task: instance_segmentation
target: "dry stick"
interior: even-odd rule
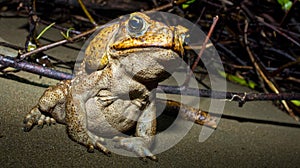
[[[300,79],[293,77],[287,77],[286,80],[288,80],[299,83],[300,85]]]
[[[299,47],[300,47],[300,43],[299,43],[295,40],[278,29],[274,26],[268,23],[264,22],[263,18],[256,16],[256,18],[259,22],[272,29],[281,35],[289,40],[295,44]]]
[[[189,96],[204,97],[206,97],[216,99],[224,99],[224,94],[226,99],[229,99],[229,101],[238,101],[240,106],[242,106],[245,102],[250,101],[257,101],[276,100],[296,100],[300,98],[300,93],[278,93],[280,94],[272,93],[246,93],[230,92],[216,91],[204,89],[188,88],[186,88],[183,92],[181,88],[181,87],[174,86],[160,85],[159,84],[157,91],[157,93],[178,94]]]
[[[202,47],[193,65],[192,64],[192,68],[189,75],[187,77],[183,85],[183,87],[187,87],[191,77],[194,71],[198,65],[199,62],[204,52],[204,50],[205,50],[210,37],[211,37],[213,31],[216,24],[218,20],[218,16],[215,16],[213,19],[213,24],[211,26],[207,36],[206,37],[202,45]]]
[[[164,10],[174,7],[174,5],[178,5],[177,6],[182,4],[186,2],[188,0],[182,0],[176,1],[178,0],[172,0],[170,3],[157,7],[154,8],[147,11],[147,12],[158,11]]]
[[[267,84],[271,90],[278,94],[280,93],[279,89],[277,89],[277,88],[267,76],[265,75],[260,66],[255,60],[254,56],[251,51],[249,46],[247,33],[248,27],[248,22],[249,21],[245,20],[244,36],[244,40],[246,48],[246,49],[251,60],[255,67],[257,72]],[[285,100],[281,100],[281,102],[287,111],[289,115],[295,119],[297,121],[299,121],[299,119],[293,112],[289,107],[286,101]]]
[[[296,61],[290,62],[287,63],[281,66],[274,71],[269,75],[274,76],[277,74],[281,72],[285,69],[289,67],[294,66],[298,64],[300,64],[300,56]]]
[[[20,54],[20,59],[22,60],[27,57],[34,54],[44,51],[46,51],[47,50],[55,47],[69,42],[73,42],[78,39],[93,33],[98,28],[94,28],[92,29],[87,31],[68,39],[61,40],[47,45],[43,46],[29,52],[25,53],[21,55]]]
[[[271,47],[265,47],[264,50],[273,52],[282,56],[286,58],[284,59],[289,59],[290,61],[294,61],[298,60],[286,52],[283,51],[279,49]]]
[[[173,2],[171,2],[165,5],[160,6],[147,11],[147,12],[154,11],[159,11],[171,8],[173,7]]]
[[[23,48],[24,47],[20,47],[16,45],[5,42],[0,42],[0,46],[2,46],[14,49],[15,50],[22,50]]]
[[[72,79],[73,77],[73,75],[68,73],[62,72],[52,69],[39,65],[22,60],[21,60],[11,57],[4,56],[0,54],[0,64],[7,67],[11,67],[28,72],[41,75],[41,76],[45,76],[53,79],[62,80]]]
[[[82,1],[83,0],[78,0],[78,2],[80,5],[82,9],[88,18],[91,23],[95,26],[97,26],[97,24],[93,18],[90,14]]]

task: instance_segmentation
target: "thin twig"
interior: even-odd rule
[[[218,16],[215,16],[213,20],[213,22],[207,35],[202,45],[202,47],[193,65],[192,66],[190,73],[187,77],[183,85],[183,87],[186,87],[188,83],[189,82],[192,75],[192,74],[198,65],[199,62],[203,54],[205,49],[206,49],[206,46],[211,36],[216,24],[218,20]]]
[[[82,1],[83,0],[77,0],[81,7],[84,12],[88,18],[91,23],[95,26],[97,26],[97,24],[93,18],[90,14]]]
[[[190,88],[188,87],[184,89],[180,87],[175,86],[159,85],[158,88],[157,93],[177,94],[182,95],[190,96],[205,97],[216,99],[222,99],[226,98],[230,101],[234,101],[243,102],[242,106],[246,101],[256,101],[277,100],[293,100],[300,99],[300,93],[248,93],[229,92],[217,91],[203,89]]]
[[[2,55],[0,55],[0,64],[6,66],[12,67],[17,69],[26,71],[32,73],[37,74],[51,78],[59,80],[63,80],[72,79],[73,77],[73,75],[68,73],[58,71],[42,66],[35,64],[22,60],[11,57],[6,57]]]
[[[57,46],[63,45],[64,44],[70,42],[70,43],[76,41],[78,39],[93,33],[98,28],[94,28],[92,29],[87,31],[82,33],[82,34],[77,35],[72,38],[62,40],[43,46],[29,52],[25,53],[21,55],[20,54],[20,59],[22,60],[27,57],[34,54],[53,48]]]
[[[274,76],[277,74],[281,72],[285,69],[289,67],[294,66],[300,64],[300,59],[299,57],[296,61],[290,62],[287,63],[281,66],[274,71],[269,75]]]
[[[23,48],[24,47],[20,47],[13,44],[10,44],[6,42],[0,42],[0,46],[2,46],[14,49],[15,50],[22,50]]]
[[[265,46],[264,50],[270,51],[280,55],[284,57],[284,59],[289,59],[291,61],[296,61],[296,58],[295,58],[289,54],[279,49],[266,47]]]
[[[148,12],[153,11],[160,11],[165,10],[171,8],[172,8],[174,3],[172,2],[169,3],[158,7],[157,7],[147,11],[150,11]]]
[[[286,38],[295,44],[299,47],[300,47],[300,43],[295,40],[278,29],[274,26],[268,23],[264,22],[263,18],[256,16],[256,18],[259,22],[268,27],[272,29],[278,33],[279,34]]]
[[[182,4],[186,2],[188,0],[178,0],[180,1],[176,0],[172,0],[170,3],[157,7],[154,8],[147,11],[147,12],[156,11],[160,11],[172,8],[175,6],[173,5],[177,5],[177,6]]]

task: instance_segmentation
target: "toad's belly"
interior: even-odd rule
[[[100,102],[98,102],[96,98],[92,98],[86,102],[87,123],[87,127],[89,131],[98,136],[105,137],[111,137],[127,131],[134,128],[141,113],[140,109],[136,105],[132,104],[130,100],[126,100],[118,99],[108,106],[104,107]]]

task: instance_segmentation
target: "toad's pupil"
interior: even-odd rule
[[[143,27],[143,20],[141,18],[137,17],[132,17],[134,18],[130,19],[128,23],[129,29],[131,32],[139,32]]]

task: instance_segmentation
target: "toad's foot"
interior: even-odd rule
[[[96,149],[108,156],[112,155],[111,154],[111,153],[104,145],[106,144],[104,138],[97,136],[93,134],[88,131],[87,133],[88,137],[87,141],[85,142],[87,143],[83,143],[87,148],[88,152],[94,152],[94,149]],[[83,142],[78,142],[81,143]]]
[[[141,157],[143,161],[146,161],[146,158],[149,158],[154,161],[158,161],[157,157],[152,154],[148,148],[148,146],[144,139],[140,137],[132,137],[128,138],[115,136],[113,139],[116,143],[116,146],[114,147],[122,148],[135,153],[137,156]]]
[[[34,126],[34,125],[38,125],[39,128],[42,128],[45,124],[49,125],[57,123],[55,119],[48,116],[43,115],[40,110],[39,110],[37,106],[36,106],[26,115],[23,122],[25,125],[23,129],[25,132],[29,132]]]

